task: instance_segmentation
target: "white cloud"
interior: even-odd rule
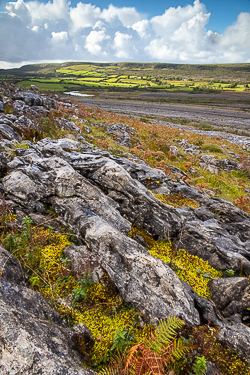
[[[31,18],[33,24],[35,23],[42,22],[50,20],[54,20],[63,19],[67,20],[69,17],[69,12],[68,5],[65,0],[55,0],[51,3],[50,1],[44,4],[45,3],[40,3],[37,1],[31,1],[24,3],[24,1],[22,0],[18,0],[17,3],[21,2],[20,6],[24,7],[25,5]]]
[[[201,63],[206,54],[202,53],[209,50],[209,41],[207,37],[206,25],[209,21],[210,13],[207,13],[205,5],[199,2],[199,0],[195,0],[193,5],[188,5],[184,7],[170,8],[161,16],[153,17],[150,22],[155,33],[156,38],[151,40],[148,46],[145,47],[145,51],[152,57],[165,61],[193,62],[199,60]]]
[[[220,38],[221,45],[238,50],[241,50],[243,46],[247,49],[250,50],[250,13],[242,13],[244,12],[240,13],[236,21],[233,25],[230,26],[225,30],[224,37]]]
[[[14,12],[10,12],[9,15],[12,17],[17,17],[17,16]]]
[[[128,34],[120,33],[122,32],[117,31],[115,34],[113,48],[115,51],[115,56],[121,59],[128,59],[128,58],[133,56],[134,52],[138,52],[137,51],[131,42],[132,36]]]
[[[141,14],[133,7],[116,7],[110,3],[108,8],[102,9],[94,5],[80,2],[73,6],[66,0],[52,0],[45,3],[27,0],[6,3],[0,19],[1,32],[0,45],[0,60],[13,64],[25,61],[60,60],[94,61],[94,59],[109,61],[153,61],[189,63],[250,62],[250,13],[240,13],[234,23],[228,26],[223,34],[216,33],[208,28],[210,16],[204,4],[198,0],[186,6],[170,7],[162,14],[148,19]]]
[[[30,29],[33,31],[38,32],[39,28],[39,26],[34,26]]]
[[[110,37],[105,35],[105,32],[102,30],[98,31],[94,31],[92,30],[88,36],[86,38],[85,48],[93,55],[98,55],[102,53],[102,48],[100,44],[102,42],[106,39],[110,39]],[[105,51],[104,54],[106,55]]]
[[[132,27],[133,30],[137,31],[140,37],[144,38],[147,37],[149,38],[151,36],[150,29],[150,24],[148,20],[144,20],[144,19],[133,24]]]
[[[205,5],[199,2],[199,0],[195,0],[193,5],[188,5],[184,7],[178,6],[177,8],[171,7],[165,11],[163,15],[156,16],[151,19],[150,22],[155,33],[157,37],[158,36],[170,35],[180,28],[183,23],[192,19],[198,14],[207,14]]]
[[[136,10],[134,7],[128,7],[118,8],[110,4],[108,8],[109,9],[104,9],[101,14],[101,18],[103,18],[106,22],[111,23],[117,20],[121,22],[123,26],[127,27],[131,27],[132,25],[140,20],[140,15]]]
[[[68,33],[66,31],[62,31],[60,32],[53,32],[51,33],[52,37],[52,41],[57,43],[58,42],[66,42],[68,39]]]
[[[90,4],[85,4],[81,2],[79,2],[75,8],[70,8],[70,16],[72,23],[72,27],[74,31],[90,27],[94,27],[101,14],[101,11],[99,7],[96,7]]]

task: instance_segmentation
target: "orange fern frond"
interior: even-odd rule
[[[143,360],[144,360],[147,365],[148,369],[146,370],[151,371],[152,375],[164,375],[165,373],[163,365],[162,357],[157,353],[145,348],[142,351]],[[138,374],[136,373],[136,375],[140,375]]]
[[[129,351],[128,358],[127,358],[124,370],[124,374],[126,372],[128,368],[133,368],[137,360],[136,358],[136,354],[137,354],[141,346],[141,343],[134,345]]]
[[[164,351],[161,356],[163,362],[166,367],[172,362],[174,361],[173,354],[172,356],[173,350],[174,350],[176,346],[175,341],[174,342],[169,345],[169,346],[164,348]]]
[[[149,372],[148,369],[147,362],[146,364],[141,356],[140,358],[138,358],[136,363],[135,366],[135,375],[144,375]]]

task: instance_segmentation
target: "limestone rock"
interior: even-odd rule
[[[145,248],[144,248],[135,241],[127,237],[113,227],[109,226],[102,218],[91,216],[83,215],[77,219],[76,224],[88,247],[94,255],[98,257],[98,263],[107,273],[119,291],[120,294],[125,301],[132,303],[140,309],[146,318],[148,316],[150,321],[153,322],[171,315],[175,315],[184,320],[189,324],[199,324],[199,314],[195,308],[193,300],[182,283],[171,269],[162,261],[150,255]],[[79,261],[81,258],[81,252],[79,251]],[[70,211],[67,216],[70,221]]]
[[[210,219],[203,222],[195,221],[187,221],[185,225],[178,241],[178,248],[183,248],[191,254],[208,261],[211,266],[224,270],[231,269],[235,271],[240,271],[242,268],[245,272],[250,273],[250,262],[249,257],[250,253],[244,248],[244,244],[236,237],[231,236],[217,221],[218,220]]]
[[[170,147],[170,151],[172,155],[176,156],[179,152],[178,148],[175,146],[171,145]]]
[[[243,324],[239,323],[232,323],[228,324],[221,329],[218,336],[217,335],[217,340],[223,345],[230,348],[233,351],[237,352],[241,357],[245,358],[250,366],[250,328]]]
[[[71,328],[67,328],[61,320],[59,314],[49,306],[42,295],[27,288],[24,282],[23,274],[18,261],[8,252],[4,248],[0,248],[1,255],[0,260],[0,264],[2,275],[0,295],[0,372],[7,375],[16,374],[34,375],[38,373],[43,375],[60,374],[66,373],[70,375],[90,375],[94,373],[91,370],[84,368],[81,363],[81,359],[86,358],[86,353],[82,352],[77,346],[77,338],[85,341],[86,347],[90,350],[94,342],[89,330],[83,324],[79,324]]]
[[[15,140],[19,142],[21,139],[21,138],[17,132],[13,130],[10,126],[6,124],[1,124],[0,122],[0,137],[9,140]]]
[[[115,123],[115,124],[108,126],[107,125],[107,130],[110,134],[114,135],[114,139],[116,143],[122,145],[129,146],[130,136],[131,133],[134,134],[134,128],[130,127],[120,123]]]
[[[81,129],[75,125],[76,124],[72,121],[69,121],[63,118],[59,118],[58,117],[57,122],[59,126],[62,130],[66,130],[73,131],[79,134],[81,134]]]
[[[213,279],[209,280],[209,285],[212,296],[212,299],[224,317],[228,318],[236,314],[245,320],[250,318],[250,311],[246,309],[250,308],[250,284],[248,278],[238,277],[230,277],[232,278],[220,279]]]
[[[130,225],[127,220],[122,217],[117,209],[118,204],[78,173],[66,162],[62,159],[57,157],[49,158],[41,158],[34,152],[18,158],[23,164],[18,166],[18,170],[10,173],[3,180],[3,184],[7,194],[21,204],[34,204],[39,200],[48,198],[49,196],[66,197],[65,204],[71,204],[75,201],[79,203],[79,211],[85,211],[92,212],[92,215],[98,214],[106,219],[123,231],[128,232],[130,229]],[[13,165],[10,162],[10,167]]]
[[[211,173],[218,174],[219,170],[221,169],[226,171],[237,170],[241,168],[240,164],[234,161],[232,161],[228,159],[222,159],[224,160],[217,159],[212,155],[203,155],[202,157],[201,155],[201,160],[200,167],[201,167],[210,171]]]

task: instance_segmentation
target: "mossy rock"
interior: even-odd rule
[[[183,196],[182,194],[178,193],[172,193],[168,195],[162,194],[153,194],[155,195],[157,199],[166,204],[170,205],[174,207],[190,207],[195,208],[195,209],[199,207],[199,205],[196,201]]]

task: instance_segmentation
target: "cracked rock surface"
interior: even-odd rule
[[[221,327],[218,340],[250,361],[250,328],[242,323],[248,318],[249,284],[246,278],[237,277],[241,271],[250,274],[250,216],[229,202],[219,198],[212,198],[202,191],[184,181],[174,181],[162,170],[151,168],[143,162],[115,156],[106,151],[94,148],[84,138],[74,122],[59,117],[57,121],[61,129],[76,132],[75,139],[65,138],[54,140],[46,138],[34,143],[26,140],[27,149],[15,147],[15,140],[20,142],[24,131],[37,125],[29,118],[48,114],[50,109],[62,105],[74,108],[70,103],[61,103],[57,100],[40,95],[34,88],[34,92],[4,93],[12,98],[13,115],[0,114],[0,159],[2,164],[0,192],[20,216],[30,215],[35,223],[42,224],[46,213],[46,206],[51,206],[58,216],[56,225],[63,224],[70,228],[79,237],[79,246],[72,245],[63,251],[71,261],[73,270],[77,275],[79,263],[88,261],[98,262],[98,271],[93,277],[98,278],[102,271],[106,272],[122,298],[137,307],[143,314],[145,321],[155,323],[173,314],[191,325],[210,324]],[[75,338],[82,334],[90,348],[93,343],[90,332],[82,325],[68,329],[55,311],[51,308],[40,294],[27,288],[24,276],[17,260],[2,248],[0,260],[3,273],[1,283],[0,343],[2,352],[0,367],[3,373],[44,374],[92,374],[90,370],[84,368],[79,360],[88,353],[78,353],[74,346]],[[155,239],[172,240],[177,249],[182,249],[207,261],[211,266],[224,270],[232,269],[235,273],[236,278],[211,280],[212,301],[198,296],[190,286],[180,280],[172,269],[161,260],[151,256],[141,240],[137,242],[128,236],[133,224],[143,229]],[[196,201],[200,207],[175,207],[162,203],[154,194],[178,194]],[[108,130],[122,133],[120,143],[129,141],[129,132],[134,130],[115,125]],[[185,173],[172,166],[176,173]],[[148,191],[148,179],[152,182]]]
[[[1,247],[0,250],[1,253],[0,264],[2,276],[1,280],[0,297],[0,374],[23,374],[27,375],[40,374],[48,375],[53,374],[88,375],[95,374],[90,370],[84,368],[81,363],[81,359],[86,358],[86,353],[80,353],[75,350],[74,343],[78,336],[85,341],[87,347],[91,348],[94,342],[90,332],[87,327],[82,324],[78,324],[69,329],[61,319],[59,314],[52,309],[41,294],[26,287],[23,272],[16,258],[11,255],[8,251]]]

